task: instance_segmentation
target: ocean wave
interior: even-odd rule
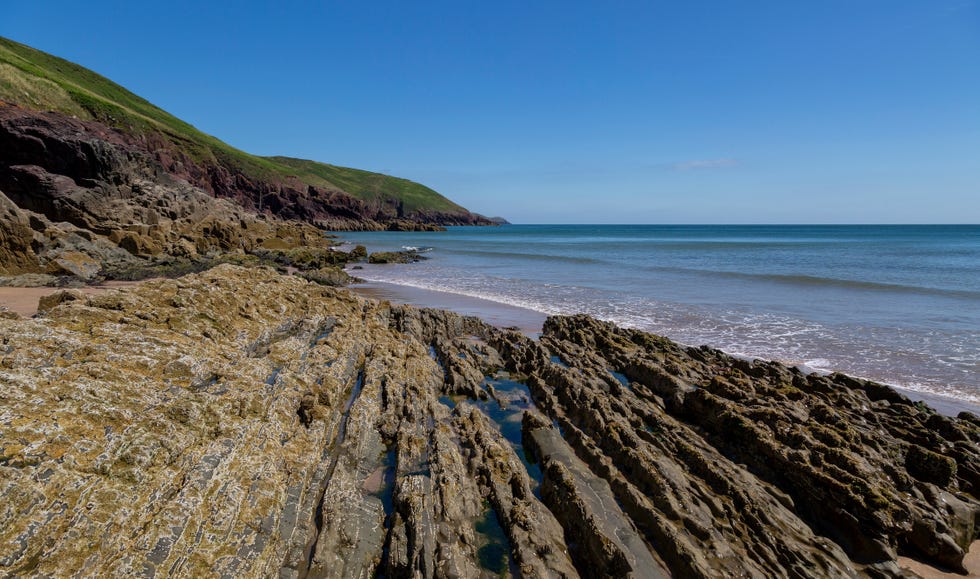
[[[801,274],[783,274],[757,273],[682,267],[653,265],[643,267],[644,271],[670,273],[693,274],[756,281],[767,281],[803,287],[815,287],[838,288],[854,290],[895,292],[976,300],[980,300],[980,291],[947,289],[894,283],[817,276]]]
[[[883,282],[879,282],[801,275],[773,274],[742,274],[735,275],[747,275],[755,279],[766,279],[799,285],[820,286],[834,286],[865,290],[902,292],[973,299],[980,299],[980,292],[965,290],[956,290]]]
[[[478,249],[454,249],[453,254],[498,258],[525,260],[530,261],[555,262],[557,261],[566,263],[579,264],[597,264],[610,263],[605,260],[589,257],[572,256],[556,254],[533,253],[528,252],[499,251]]]

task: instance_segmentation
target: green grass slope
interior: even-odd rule
[[[408,180],[372,172],[286,157],[260,157],[243,152],[199,130],[99,74],[78,65],[0,36],[0,99],[36,110],[52,110],[86,119],[96,120],[132,133],[155,131],[165,134],[191,158],[202,163],[215,163],[240,172],[252,180],[275,181],[294,176],[306,184],[328,189],[338,189],[366,201],[393,202],[402,205],[404,212],[425,211],[460,213],[466,210],[428,187]]]
[[[341,167],[313,161],[277,156],[266,159],[283,166],[290,168],[295,174],[306,182],[313,183],[321,181],[332,183],[356,197],[366,200],[380,200],[386,197],[394,196],[401,201],[406,212],[421,210],[452,212],[467,211],[428,187],[406,179],[356,169]]]

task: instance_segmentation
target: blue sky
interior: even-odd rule
[[[0,17],[0,34],[92,68],[185,120],[243,150],[262,155],[282,154],[395,174],[425,183],[472,210],[521,222],[779,223],[980,222],[980,0],[627,1],[565,2],[468,1],[410,2],[176,2],[10,2]]]

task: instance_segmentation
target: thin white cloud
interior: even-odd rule
[[[706,169],[713,169],[733,167],[739,164],[738,160],[731,158],[719,158],[717,159],[702,159],[690,160],[671,164],[670,168],[677,171],[684,171]]]

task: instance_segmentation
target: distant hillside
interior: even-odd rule
[[[277,156],[266,159],[289,170],[305,182],[312,184],[329,183],[362,200],[372,202],[384,202],[389,199],[398,199],[405,212],[424,211],[462,212],[466,210],[428,187],[406,179],[357,169],[336,166],[314,161]]]
[[[53,111],[85,121],[92,121],[120,131],[130,137],[130,145],[141,147],[153,155],[166,171],[219,196],[232,198],[246,207],[295,219],[319,221],[341,216],[349,227],[375,228],[396,220],[444,224],[491,224],[486,218],[473,214],[428,187],[408,180],[372,172],[286,157],[259,157],[239,150],[177,118],[101,75],[78,65],[7,39],[0,37],[0,101],[35,111]]]

